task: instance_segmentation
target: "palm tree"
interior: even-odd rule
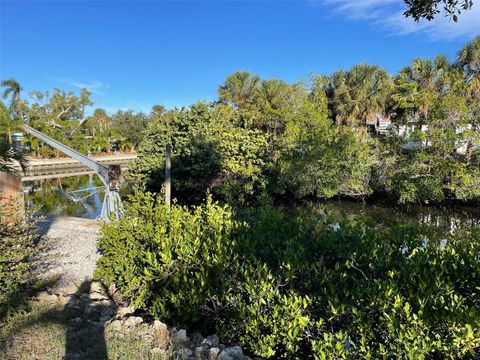
[[[471,93],[474,97],[480,98],[480,35],[474,38],[471,42],[467,44],[459,51],[455,65],[459,68],[463,70],[465,78],[469,86]]]
[[[93,114],[93,118],[94,122],[92,132],[93,130],[93,137],[95,137],[95,129],[98,128],[102,131],[106,129],[108,124],[108,119],[109,121],[108,115],[104,109],[102,109],[98,108],[97,110],[96,108]]]
[[[12,105],[17,107],[17,114],[20,119],[22,118],[21,92],[23,89],[18,81],[12,78],[13,79],[2,80],[1,84],[2,87],[6,87],[3,92],[3,98],[6,99],[10,95],[11,95]]]
[[[256,89],[257,101],[273,109],[280,107],[280,102],[284,99],[285,91],[288,86],[284,81],[276,79],[272,79],[270,80],[263,80]]]
[[[451,65],[445,57],[440,55],[436,57],[433,61],[429,59],[419,58],[412,61],[411,65],[402,69],[397,78],[397,85],[403,88],[407,87],[411,91],[409,97],[414,96],[416,105],[415,107],[424,118],[428,117],[430,109],[438,93],[442,91],[443,86],[447,80]],[[408,83],[417,85],[407,86]]]
[[[257,126],[267,131],[271,136],[275,136],[280,132],[284,125],[285,117],[281,109],[286,107],[284,105],[287,99],[289,93],[287,90],[291,87],[281,80],[273,79],[271,80],[263,80],[257,87],[255,91],[256,92],[255,97],[256,105],[260,111],[256,117]]]
[[[19,119],[13,119],[11,113],[5,104],[0,100],[0,135],[6,135],[9,143],[12,141],[11,136],[12,131],[17,131],[15,130],[21,131],[21,127],[22,123]]]
[[[257,88],[260,80],[258,76],[254,75],[247,71],[237,71],[227,77],[223,85],[219,87],[218,92],[220,101],[226,103],[230,104],[238,108],[242,108],[251,103],[255,97]]]
[[[151,111],[151,116],[160,116],[166,112],[167,110],[163,105],[155,104],[157,105],[153,105]]]
[[[361,123],[365,124],[369,117],[378,113],[385,114],[387,109],[387,101],[392,88],[392,82],[390,76],[382,69],[375,65],[363,64],[355,66],[347,72],[341,71],[337,72],[332,75],[330,84],[331,90],[327,89],[326,93],[331,94],[334,112],[338,123],[350,122],[354,124]]]

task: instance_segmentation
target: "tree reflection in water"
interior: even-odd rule
[[[41,214],[48,215],[52,215],[73,216],[93,219],[100,215],[104,194],[101,181],[96,175],[85,175],[81,176],[66,177],[44,180],[28,181],[23,183],[27,208],[36,211]]]
[[[352,219],[359,216],[367,218],[381,226],[390,226],[392,222],[403,221],[427,226],[432,228],[439,239],[443,238],[445,234],[458,228],[476,226],[480,226],[480,209],[474,207],[464,206],[449,207],[445,206],[399,206],[377,203],[366,203],[351,201],[343,201],[329,200],[310,203],[306,202],[299,206],[312,207],[318,211],[325,211]],[[75,216],[94,219],[100,214],[104,195],[102,189],[95,189],[103,185],[96,175],[79,176],[24,182],[25,195],[27,207],[46,215],[60,215]],[[124,194],[129,192],[127,183],[123,185],[120,192]],[[93,189],[89,191],[81,191],[86,189]]]

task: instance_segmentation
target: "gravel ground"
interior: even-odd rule
[[[37,269],[40,277],[45,278],[50,278],[54,276],[61,276],[56,286],[60,287],[65,287],[74,284],[79,285],[86,280],[92,279],[96,263],[100,256],[96,246],[99,229],[99,225],[94,220],[71,217],[57,216],[59,217],[49,217],[39,222],[40,231],[43,236],[42,242],[45,247],[43,253],[42,266]]]

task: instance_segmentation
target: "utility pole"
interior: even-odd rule
[[[167,143],[166,147],[165,164],[165,202],[167,205],[169,210],[171,206],[171,145]]]

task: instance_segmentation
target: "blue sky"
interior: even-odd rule
[[[473,10],[460,17],[460,21],[456,24],[440,16],[435,22],[415,24],[412,20],[402,18],[403,0],[321,0],[299,1],[89,1],[0,1],[0,79],[14,77],[20,81],[26,91],[59,88],[78,92],[80,87],[88,87],[96,106],[110,111],[128,108],[148,112],[153,104],[163,104],[168,107],[188,105],[198,100],[210,100],[216,98],[216,90],[227,75],[236,70],[248,70],[266,78],[280,78],[292,82],[306,78],[311,72],[326,73],[347,68],[357,63],[369,62],[379,64],[392,74],[416,57],[431,57],[441,53],[453,58],[460,47],[480,32],[480,4],[475,4]]]

